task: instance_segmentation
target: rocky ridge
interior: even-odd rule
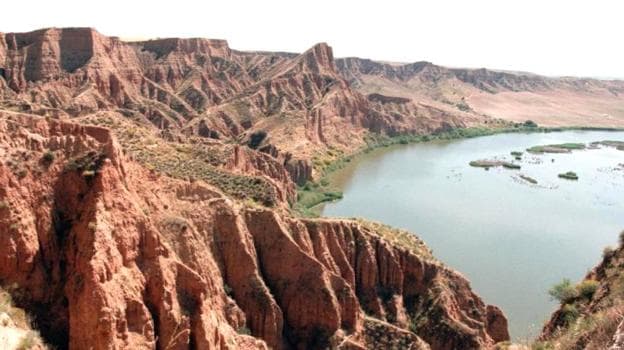
[[[5,113],[0,119],[0,231],[5,232],[0,239],[0,282],[14,286],[15,303],[31,313],[45,341],[59,348],[82,349],[132,348],[136,349],[231,348],[370,348],[398,342],[402,347],[439,349],[480,348],[508,339],[506,320],[498,308],[486,305],[471,291],[467,280],[435,260],[424,244],[414,236],[378,225],[342,220],[298,220],[282,210],[241,204],[201,180],[177,180],[146,169],[128,158],[109,129],[23,115]]]
[[[622,127],[624,123],[624,114],[620,111],[624,103],[624,82],[616,80],[602,80],[587,78],[557,77],[547,77],[529,73],[499,71],[484,69],[447,68],[427,62],[419,62],[404,64],[387,63],[353,57],[336,60],[337,71],[357,91],[366,95],[385,95],[408,99],[437,108],[450,114],[463,116],[463,120],[469,116],[499,118],[514,122],[534,121],[541,125],[552,126],[585,126]]]
[[[621,125],[622,82],[560,78],[484,70],[449,69],[426,62],[398,65],[354,58],[334,59],[331,47],[321,42],[302,54],[236,51],[223,40],[170,38],[128,43],[87,28],[50,28],[27,33],[0,33],[0,241],[0,283],[11,288],[16,303],[31,314],[45,341],[59,348],[160,348],[365,348],[466,349],[490,347],[509,338],[505,317],[498,308],[483,303],[464,278],[434,259],[423,243],[410,234],[362,221],[294,218],[289,208],[296,199],[296,187],[314,178],[325,163],[349,155],[366,145],[369,137],[435,133],[471,126],[494,128],[533,118],[541,124],[551,111],[526,106],[561,106],[564,100],[599,107],[589,110],[580,109],[551,125]],[[555,337],[554,329],[564,329],[556,313],[543,339]],[[603,310],[589,302],[587,314]],[[517,115],[505,114],[519,105],[523,108]]]
[[[370,132],[394,135],[402,133],[426,133],[479,124],[485,118],[472,116],[457,116],[411,102],[407,106],[381,105],[374,103],[352,88],[337,72],[331,48],[325,43],[318,44],[300,55],[283,53],[243,52],[230,49],[226,41],[194,38],[188,39],[169,38],[138,42],[124,42],[114,37],[107,37],[90,28],[51,28],[25,33],[0,33],[0,97],[5,110],[62,118],[81,117],[105,111],[132,116],[144,127],[156,127],[170,139],[184,139],[191,135],[224,142],[248,140],[259,131],[267,136],[257,146],[284,164],[299,184],[304,183],[313,175],[311,157],[337,150],[345,155],[365,145],[365,137]],[[420,118],[420,111],[426,115],[425,119]]]

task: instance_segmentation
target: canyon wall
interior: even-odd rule
[[[114,136],[107,128],[81,125],[15,113],[4,113],[0,119],[0,282],[11,286],[15,302],[31,314],[45,341],[59,348],[207,349],[212,348],[384,348],[449,349],[486,347],[509,338],[505,318],[497,308],[483,303],[463,277],[434,259],[422,241],[411,234],[376,224],[344,220],[298,219],[279,207],[275,209],[236,201],[199,179],[178,180],[144,168],[127,158]]]
[[[410,133],[431,133],[454,127],[463,127],[482,124],[487,118],[473,115],[456,115],[409,100],[399,106],[375,103],[354,89],[336,70],[332,49],[325,43],[318,44],[301,54],[235,51],[230,49],[226,41],[196,38],[186,39],[171,38],[137,42],[124,42],[114,37],[107,37],[90,28],[51,28],[25,33],[0,34],[0,94],[3,109],[63,119],[88,116],[105,111],[130,116],[139,125],[157,128],[170,139],[181,140],[194,136],[224,142],[250,141],[254,134],[263,133],[267,136],[257,146],[282,162],[299,185],[314,177],[313,156],[324,157],[331,153],[349,154],[366,145],[366,136],[370,133],[394,135]]]

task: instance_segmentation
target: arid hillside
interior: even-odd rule
[[[501,118],[508,121],[521,122],[532,120],[543,126],[567,126],[620,127],[624,126],[624,82],[569,77],[553,78],[526,73],[503,72],[484,69],[461,69],[441,67],[428,62],[419,62],[408,64],[391,64],[356,58],[346,58],[336,60],[338,71],[355,89],[363,94],[380,94],[405,98],[438,108],[452,114],[465,114],[477,117]]]
[[[483,130],[518,127],[528,119],[549,125],[620,126],[623,83],[581,79],[558,79],[493,72],[449,69],[426,63],[398,66],[357,59],[334,59],[331,47],[321,42],[302,54],[235,51],[224,40],[171,38],[129,43],[87,28],[49,28],[26,33],[0,33],[0,286],[12,303],[0,315],[12,334],[27,335],[39,331],[44,343],[58,349],[378,349],[484,349],[509,339],[505,315],[473,293],[467,279],[435,259],[424,243],[411,233],[364,221],[300,218],[293,209],[304,184],[316,180],[323,167],[364,148],[373,139],[444,133],[473,126]],[[14,310],[25,310],[17,329],[5,316]],[[551,118],[560,105],[577,113]],[[594,98],[591,109],[609,116],[596,117],[583,102]],[[18,341],[9,340],[7,347],[17,347]],[[564,95],[575,97],[564,105]]]
[[[0,34],[0,97],[3,109],[63,119],[89,116],[104,111],[118,114],[142,127],[156,128],[167,140],[179,140],[194,136],[210,141],[246,143],[271,155],[283,163],[300,184],[304,182],[313,174],[310,159],[350,153],[364,145],[367,134],[372,132],[393,135],[408,133],[427,133],[481,124],[488,118],[447,112],[411,101],[381,100],[370,99],[356,91],[337,73],[331,48],[326,44],[318,44],[302,54],[234,51],[222,40],[198,39],[160,39],[142,42],[125,42],[113,37],[107,37],[90,28],[51,28],[33,32]]]
[[[489,346],[508,339],[506,319],[498,308],[483,303],[464,278],[434,259],[423,242],[411,234],[375,224],[354,221],[296,219],[278,205],[275,209],[251,202],[236,201],[199,179],[178,180],[130,161],[108,129],[19,114],[1,114],[0,123],[0,282],[11,287],[14,303],[29,313],[46,343],[61,349],[107,349],[114,348],[149,349],[334,348],[354,349],[361,348],[465,349]]]

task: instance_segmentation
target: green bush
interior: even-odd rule
[[[570,325],[572,323],[579,317],[580,313],[577,308],[573,305],[567,304],[562,307],[561,312],[561,316],[564,321],[566,325]]]
[[[538,127],[538,124],[531,120],[528,120],[524,122],[524,126],[526,127],[530,127],[533,128]]]
[[[49,150],[48,150],[43,154],[42,159],[43,161],[48,164],[53,162],[55,158],[55,156],[53,152]]]
[[[590,300],[591,299],[598,288],[598,282],[594,280],[586,280],[578,284],[576,288],[580,296]]]
[[[578,292],[569,279],[563,279],[560,283],[553,286],[548,292],[550,296],[554,299],[558,300],[561,304],[566,304],[570,302],[578,297]]]
[[[267,132],[262,130],[255,132],[251,134],[248,142],[248,146],[253,149],[257,149],[267,136]]]

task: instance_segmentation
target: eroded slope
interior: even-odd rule
[[[31,314],[47,342],[60,348],[80,349],[131,348],[137,349],[236,348],[372,348],[393,346],[440,349],[479,348],[508,339],[506,320],[498,308],[484,304],[463,277],[433,259],[424,244],[411,235],[377,225],[341,220],[302,220],[291,217],[285,210],[242,204],[199,179],[179,180],[142,167],[127,158],[108,129],[16,114],[4,114],[0,119],[0,271],[0,281],[5,285],[15,285],[15,302]]]

